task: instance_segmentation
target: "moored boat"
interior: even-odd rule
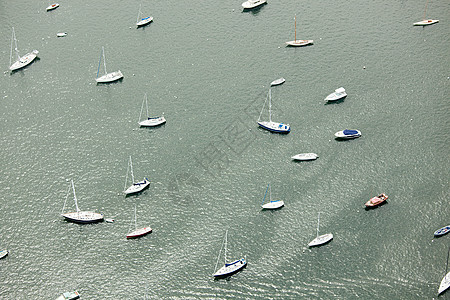
[[[447,234],[449,231],[450,233],[450,225],[446,225],[448,226],[445,226],[439,229],[434,232],[434,236],[441,236]]]
[[[388,198],[388,196],[386,194],[382,193],[381,194],[377,196],[372,198],[368,201],[365,204],[366,207],[375,207],[385,202]]]
[[[423,20],[412,24],[415,26],[422,26],[431,25],[439,22],[439,20],[429,19],[425,20]]]
[[[250,9],[255,8],[261,5],[266,3],[268,1],[264,0],[249,0],[241,4],[244,9]]]
[[[9,70],[14,71],[20,69],[28,65],[34,61],[39,53],[38,49],[33,51],[22,56],[20,56],[17,44],[17,39],[16,39],[14,27],[13,26],[12,31],[11,51],[10,54],[10,65]],[[17,56],[17,58],[13,63],[13,45],[15,46],[14,50]]]
[[[271,110],[271,89],[269,89],[268,97],[269,99],[269,121],[261,121],[261,116],[264,110],[266,102],[264,104],[257,122],[260,127],[269,131],[278,133],[282,133],[286,134],[290,132],[290,128],[289,124],[286,124],[277,122],[273,122],[271,118],[272,113]]]
[[[55,9],[59,7],[59,4],[57,3],[55,3],[50,5],[45,9],[48,11],[54,10]]]
[[[271,195],[271,188],[270,184],[268,184],[262,203],[261,208],[262,206],[262,209],[272,210],[280,208],[284,206],[284,201],[280,200],[272,200]],[[265,204],[264,203],[267,194],[267,190],[269,189],[269,202]]]
[[[447,255],[446,269],[444,274],[446,274],[441,281],[440,284],[438,292],[438,294],[440,294],[447,290],[450,286],[450,272],[446,272],[448,271],[448,264],[450,253],[450,247],[449,247]]]
[[[212,275],[216,278],[222,278],[230,276],[245,268],[247,266],[247,262],[245,258],[243,258],[227,263],[227,235],[228,229],[225,234],[224,243],[224,257],[225,263],[223,267],[222,267]],[[221,251],[219,251],[219,254],[215,269],[216,270],[219,262]]]
[[[102,50],[100,58],[99,63],[96,81],[98,83],[108,83],[116,81],[124,77],[121,71],[120,70],[108,73],[107,74],[106,63],[106,58],[104,52],[104,47],[102,47]],[[98,78],[101,63],[102,57],[103,59],[104,65],[104,69],[105,73],[103,76],[99,77]]]
[[[67,32],[59,32],[61,33],[57,33],[57,37],[63,37],[67,36]]]
[[[339,88],[335,90],[336,91],[328,95],[325,99],[326,102],[330,102],[339,100],[344,98],[348,95],[347,94],[344,88],[342,87]]]
[[[131,156],[130,156],[128,164],[126,177],[125,184],[124,193],[127,195],[138,193],[149,187],[150,183],[150,181],[146,178],[145,178],[141,181],[135,182],[132,163]],[[127,188],[128,180],[128,173],[130,170],[131,177],[131,181],[132,185]]]
[[[282,84],[285,82],[285,78],[280,78],[271,82],[271,86],[274,86]]]
[[[296,47],[300,47],[310,45],[311,45],[315,42],[312,40],[297,40],[296,35],[296,16],[294,17],[295,25],[295,30],[294,39],[295,40],[286,42],[286,45],[289,46]]]
[[[315,153],[301,153],[291,157],[293,160],[302,161],[314,160],[318,158],[319,156]]]
[[[317,233],[316,238],[309,243],[308,245],[309,247],[313,247],[323,245],[329,242],[333,239],[333,234],[329,233],[325,234],[319,236],[319,232],[320,216],[320,211],[318,214],[318,218]]]
[[[57,300],[73,300],[78,299],[80,298],[80,294],[76,291],[71,291],[73,292],[65,292],[56,299]]]
[[[150,117],[149,116],[147,94],[145,93],[143,102],[141,108],[138,124],[142,127],[154,127],[162,125],[166,123],[166,120],[164,116]],[[147,116],[147,118],[141,121],[141,118],[144,107],[144,102],[146,106]]]
[[[5,257],[9,254],[9,251],[5,249],[6,250],[1,250],[0,253],[0,259],[1,259]]]
[[[149,227],[137,228],[137,224],[136,209],[136,205],[135,207],[135,229],[127,234],[126,237],[127,239],[138,238],[146,235],[152,232],[152,229]]]
[[[351,139],[358,138],[361,136],[361,132],[358,130],[352,130],[346,129],[335,133],[335,138],[338,139]]]

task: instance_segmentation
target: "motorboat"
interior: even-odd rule
[[[302,161],[314,160],[318,158],[319,156],[315,153],[302,153],[291,157],[293,160]]]
[[[447,234],[449,231],[450,233],[450,225],[448,225],[439,229],[434,232],[434,236],[441,236]]]
[[[244,9],[251,9],[259,6],[266,3],[268,1],[264,0],[249,0],[241,4]]]
[[[73,292],[65,292],[60,296],[55,300],[73,300],[78,299],[80,298],[80,294],[76,291],[71,291]]]
[[[339,100],[344,98],[348,95],[347,94],[344,88],[342,87],[339,88],[335,90],[336,91],[328,95],[325,99],[326,102],[330,102]]]
[[[358,130],[351,130],[347,129],[335,133],[336,140],[337,139],[351,139],[358,138],[361,136],[361,132]]]
[[[50,5],[45,9],[48,11],[54,10],[55,9],[59,7],[59,4],[57,3],[55,3]]]
[[[383,193],[379,195],[370,199],[370,200],[365,203],[365,206],[371,208],[371,207],[375,207],[385,202],[388,198],[389,197],[385,194]]]
[[[63,32],[55,34],[58,36],[56,37],[63,37],[67,36],[67,32]]]
[[[271,86],[274,86],[282,84],[286,81],[285,80],[284,78],[280,78],[271,82]]]

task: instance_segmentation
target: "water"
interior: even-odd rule
[[[21,55],[36,48],[40,59],[21,71],[1,77],[0,220],[0,248],[10,249],[10,256],[0,262],[0,299],[54,299],[65,290],[78,290],[84,299],[201,298],[429,299],[437,296],[437,289],[444,274],[448,236],[433,240],[433,231],[448,224],[449,212],[449,62],[447,22],[450,12],[449,2],[429,2],[427,16],[442,22],[425,28],[411,26],[423,17],[424,1],[348,1],[344,3],[283,1],[272,2],[255,11],[242,13],[240,2],[212,2],[143,1],[141,11],[154,17],[152,25],[136,30],[134,24],[140,3],[113,0],[88,3],[59,2],[61,6],[52,12],[45,12],[48,2],[8,1],[0,2],[0,50],[5,72],[9,61],[11,29],[14,25]],[[75,182],[80,209],[100,211],[117,222],[82,226],[63,221],[60,214],[71,179]],[[270,81],[284,76],[286,83],[273,88],[273,120],[289,123],[293,131],[287,136],[272,134],[257,128],[256,122],[267,94]],[[216,281],[211,277],[226,228],[229,232],[229,259],[247,256],[248,268],[227,280]],[[135,177],[147,176],[152,182],[150,188],[138,196],[125,198],[122,194],[129,155],[133,156]],[[151,115],[164,114],[168,124],[156,129],[138,129],[137,123],[144,93],[148,93]],[[94,83],[102,45],[105,49],[108,72],[120,69],[125,76],[122,82],[99,86]],[[153,227],[153,233],[136,241],[125,240],[132,220],[136,204],[139,225]],[[272,197],[284,200],[287,206],[275,212],[259,210],[267,183],[272,185]],[[321,212],[321,233],[334,233],[334,241],[323,247],[310,249],[306,246],[316,235],[317,212]],[[284,42],[293,39],[294,17],[297,13],[297,38],[315,40],[314,46],[295,49],[284,47]],[[389,195],[388,204],[369,212],[363,209],[364,202],[381,191]],[[346,128],[358,128],[364,136],[353,141],[336,142],[332,134]],[[340,104],[324,105],[323,98],[342,85],[350,95]],[[316,152],[321,157],[317,161],[294,163],[289,157],[302,152]],[[56,38],[56,32],[69,32],[65,38]],[[70,196],[66,205],[75,207]]]

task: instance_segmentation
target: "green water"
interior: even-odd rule
[[[302,1],[270,2],[256,11],[242,12],[241,2],[181,1],[142,1],[142,12],[155,18],[152,24],[139,30],[134,27],[140,1],[59,2],[61,7],[46,13],[47,1],[6,0],[0,3],[0,33],[3,74],[0,81],[0,195],[0,248],[10,249],[10,255],[0,261],[0,299],[54,299],[64,291],[78,290],[84,299],[139,299],[148,298],[193,299],[429,299],[436,298],[439,284],[444,275],[449,236],[433,239],[434,230],[449,224],[449,165],[450,127],[448,26],[450,3],[442,0],[428,3],[427,17],[440,19],[440,23],[422,28],[411,24],[422,19],[425,1]],[[83,225],[65,222],[60,215],[71,179],[75,182],[80,209],[100,211],[117,222]],[[270,82],[283,76],[287,82],[272,89],[273,120],[290,124],[292,132],[287,135],[272,134],[257,127],[256,121],[267,95]],[[228,259],[247,257],[249,267],[227,280],[214,280],[212,275],[226,229],[228,229]],[[21,55],[37,48],[40,59],[19,72],[8,73],[12,25],[15,29]],[[143,194],[126,198],[122,195],[128,158],[131,154],[136,178],[148,177],[152,184]],[[144,93],[148,93],[150,115],[164,114],[168,124],[155,129],[138,128],[137,123]],[[108,85],[95,85],[100,47],[104,46],[108,71],[122,70],[124,80]],[[125,240],[137,205],[138,225],[153,227],[153,233],[138,240]],[[260,205],[268,182],[272,187],[272,197],[285,201],[285,207],[277,211],[260,211]],[[324,247],[308,249],[307,244],[316,236],[317,212],[321,212],[320,233],[334,233],[334,240]],[[314,39],[314,46],[287,49],[283,43],[294,38],[294,13],[297,17],[297,39]],[[341,104],[324,105],[323,98],[342,85],[349,95]],[[362,138],[343,142],[334,141],[334,132],[348,128],[361,130]],[[388,204],[366,212],[363,204],[381,191],[389,195]],[[295,163],[289,157],[302,152],[315,152],[320,156],[316,161]],[[56,38],[56,32],[68,32],[65,38]],[[66,209],[75,209],[70,195]],[[449,299],[449,292],[438,299]]]

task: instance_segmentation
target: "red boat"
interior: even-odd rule
[[[385,202],[388,198],[389,197],[385,194],[383,193],[379,195],[370,199],[370,200],[365,203],[365,206],[368,207],[375,207]]]

